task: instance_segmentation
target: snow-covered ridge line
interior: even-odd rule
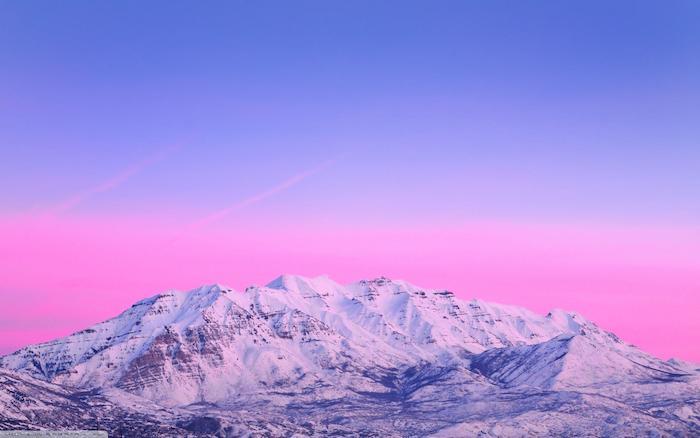
[[[542,316],[523,308],[475,300],[463,301],[450,291],[426,289],[384,277],[341,285],[326,277],[309,278],[283,274],[265,286],[249,286],[242,294],[220,284],[201,287],[188,292],[168,291],[139,301],[117,316],[64,338],[26,347],[0,359],[1,367],[25,372],[36,378],[79,387],[119,387],[168,404],[223,400],[242,388],[255,388],[261,381],[268,385],[308,378],[327,380],[339,378],[334,369],[389,369],[421,363],[462,364],[479,374],[503,380],[484,364],[485,357],[493,363],[511,355],[549,351],[548,342],[562,336],[582,338],[566,344],[553,343],[551,347],[568,360],[550,374],[539,376],[550,385],[558,384],[562,370],[567,371],[573,355],[588,352],[587,347],[608,350],[607,364],[638,369],[653,367],[669,374],[683,374],[682,367],[652,358],[575,313],[554,310]],[[525,382],[536,377],[527,375],[516,382]]]
[[[543,316],[523,308],[475,300],[461,300],[452,291],[427,289],[383,277],[342,286],[326,277],[308,278],[284,274],[265,286],[250,286],[240,293],[219,284],[200,287],[189,292],[168,291],[139,301],[115,317],[63,338],[26,347],[0,360],[0,424],[64,424],[62,418],[79,425],[87,416],[77,399],[103,407],[102,414],[118,428],[128,417],[131,429],[154,428],[153,436],[184,434],[181,426],[233,427],[229,436],[252,434],[273,435],[379,434],[386,436],[421,436],[439,432],[447,436],[470,436],[486,430],[496,435],[579,434],[637,436],[658,433],[692,436],[700,433],[700,373],[697,366],[677,361],[662,361],[635,348],[577,314],[556,309]],[[36,414],[23,415],[37,407],[50,411],[52,404],[60,407],[49,423],[38,422]],[[312,423],[297,424],[297,418],[312,418]],[[47,396],[41,388],[51,388],[56,397]],[[281,418],[280,423],[271,424],[269,418]],[[397,431],[396,414],[403,426]]]
[[[143,317],[139,309],[144,309],[143,313],[150,312],[151,317],[160,313],[166,313],[168,317],[159,322],[172,322],[188,318],[196,316],[198,311],[214,302],[221,295],[225,295],[233,302],[244,307],[250,304],[251,296],[268,293],[274,295],[280,291],[284,291],[301,296],[307,299],[316,298],[341,290],[353,300],[361,301],[366,299],[372,301],[381,294],[400,295],[405,294],[414,295],[424,298],[431,295],[441,298],[463,302],[452,292],[447,290],[419,288],[407,282],[380,277],[372,280],[361,280],[343,287],[325,276],[311,278],[295,275],[282,275],[263,286],[248,286],[243,293],[221,284],[205,285],[189,291],[171,289],[140,300],[119,315],[85,329],[80,330],[68,336],[35,345],[44,346],[65,342],[70,338],[85,334],[94,333],[99,327],[132,319],[135,315],[139,318]],[[485,313],[472,315],[478,317],[485,317],[491,312],[523,316],[528,319],[542,316],[523,308],[473,299],[466,303],[473,309],[487,309]],[[575,321],[587,321],[579,315],[559,309],[554,309],[545,316],[553,320],[556,325],[568,325],[575,331],[578,325]],[[172,312],[179,308],[185,308],[179,312]],[[124,337],[127,333],[123,333],[117,337]],[[135,325],[139,325],[139,321],[135,321]]]

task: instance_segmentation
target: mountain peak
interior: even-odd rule
[[[216,283],[208,286],[211,292],[212,291],[216,291],[224,293],[232,292],[233,290],[232,288],[223,284],[219,283]]]
[[[682,402],[697,395],[698,374],[694,367],[673,361],[663,362],[636,349],[577,314],[556,309],[544,317],[523,308],[475,300],[466,301],[446,290],[422,289],[404,281],[380,277],[343,286],[324,276],[312,278],[283,274],[264,287],[252,286],[240,294],[221,284],[206,285],[188,292],[168,291],[142,300],[116,317],[57,340],[31,346],[0,358],[0,366],[52,383],[80,389],[86,393],[95,388],[118,399],[141,400],[163,407],[177,407],[184,412],[195,404],[205,412],[208,403],[224,406],[239,406],[252,400],[260,406],[314,405],[333,410],[327,400],[348,400],[352,407],[372,406],[372,414],[384,405],[399,406],[409,393],[411,403],[424,403],[432,419],[435,399],[450,406],[443,423],[452,423],[452,414],[486,404],[503,388],[510,395],[523,393],[511,405],[518,416],[532,391],[556,404],[576,392],[558,393],[567,388],[585,388],[581,406],[588,407],[592,396],[603,385],[615,385],[615,400],[621,400],[638,391],[645,406],[656,397],[666,405],[672,399]],[[606,424],[612,412],[623,412],[621,419],[639,412],[639,404],[631,403],[629,410],[616,401],[613,407],[606,406],[594,424]],[[664,418],[678,414],[693,419],[696,413],[676,404]],[[447,436],[474,435],[450,430]],[[405,435],[426,435],[417,429]],[[596,403],[613,403],[606,396]],[[286,435],[277,430],[263,435]],[[0,422],[3,398],[0,385]],[[393,422],[384,435],[392,435]],[[469,418],[481,415],[470,411]]]
[[[380,286],[384,286],[392,283],[392,281],[389,277],[382,276],[369,280],[362,280],[358,283],[365,285],[372,284],[370,285]]]
[[[301,283],[301,284],[308,283],[312,281],[311,279],[300,275],[292,274],[281,274],[266,285],[266,287],[273,289],[296,289],[296,286]]]
[[[269,289],[285,291],[301,295],[327,295],[332,292],[343,288],[341,285],[332,280],[327,275],[322,275],[311,278],[299,275],[287,274],[283,274],[268,283],[265,287]]]

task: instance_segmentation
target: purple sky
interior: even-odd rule
[[[67,333],[119,312],[137,299],[163,290],[219,282],[242,288],[251,283],[265,283],[281,273],[327,274],[342,283],[379,275],[399,277],[426,287],[449,287],[460,295],[521,305],[543,312],[556,306],[576,310],[652,353],[700,361],[700,122],[700,4],[690,1],[656,2],[361,2],[104,2],[9,1],[0,10],[0,352]]]

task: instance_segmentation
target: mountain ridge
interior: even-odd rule
[[[360,412],[364,426],[390,433],[389,419],[398,418],[407,425],[397,436],[414,433],[436,433],[456,427],[448,418],[462,418],[462,428],[493,428],[489,415],[502,415],[501,420],[518,421],[522,407],[536,402],[527,413],[534,416],[539,402],[557,407],[549,415],[566,408],[573,399],[603,416],[613,402],[626,407],[613,421],[627,433],[654,430],[700,432],[700,373],[692,364],[658,359],[627,343],[578,314],[555,309],[542,316],[523,308],[475,300],[463,301],[447,290],[421,288],[400,280],[383,277],[341,285],[325,276],[313,278],[283,274],[264,286],[248,286],[242,293],[216,283],[184,292],[171,290],[138,301],[119,315],[62,338],[22,348],[0,358],[0,370],[82,393],[93,393],[128,411],[136,399],[149,406],[147,422],[177,428],[186,416],[214,417],[219,435],[260,430],[299,433],[298,414],[315,420],[310,432],[325,434],[333,430],[358,433],[352,412]],[[273,427],[257,414],[254,426],[230,410],[249,405],[288,418]],[[464,403],[488,403],[507,397],[498,411],[483,411],[479,406],[459,407]],[[426,411],[441,419],[417,423],[405,415],[416,408],[416,418],[425,420]],[[630,426],[620,415],[639,416],[639,426]],[[663,422],[650,414],[639,414],[641,408],[662,412]],[[558,420],[551,424],[552,430],[562,426]],[[592,426],[589,420],[579,425],[584,429]],[[385,417],[376,417],[374,412],[385,412]]]

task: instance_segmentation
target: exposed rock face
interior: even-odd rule
[[[254,433],[277,435],[346,433],[387,436],[442,434],[447,436],[476,434],[569,433],[635,435],[648,432],[700,434],[700,375],[693,365],[661,361],[636,349],[577,314],[560,311],[541,316],[521,308],[478,301],[461,301],[451,291],[422,289],[404,282],[381,278],[342,286],[328,279],[282,276],[264,287],[249,287],[243,294],[215,284],[189,292],[169,292],[140,301],[116,317],[62,339],[26,347],[0,360],[6,370],[0,391],[0,425],[75,427],[89,423],[84,410],[102,406],[96,415],[117,434],[117,424],[141,425],[154,436],[192,434],[221,436]],[[45,388],[23,392],[29,406],[45,405],[52,416],[67,412],[58,423],[18,412],[33,412],[14,404],[18,388]]]
[[[162,419],[168,416],[157,418],[152,414],[159,409],[154,405],[145,404],[146,409],[136,409],[132,406],[126,406],[127,397],[115,402],[98,391],[81,391],[77,389],[54,384],[35,379],[25,374],[0,369],[0,430],[76,429],[99,430],[108,430],[111,436],[177,436],[180,430]]]

